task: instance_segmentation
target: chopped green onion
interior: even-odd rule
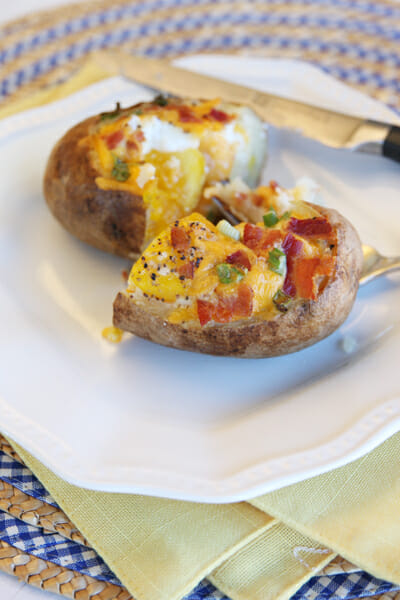
[[[164,96],[160,94],[154,98],[153,103],[158,105],[160,106],[164,106],[168,105],[168,99]]]
[[[215,223],[217,219],[217,212],[212,209],[210,209],[207,213],[206,218],[211,222],[215,224]]]
[[[280,220],[286,220],[290,218],[290,211],[285,211],[285,213],[281,216]]]
[[[114,118],[118,116],[120,116],[119,115],[121,111],[121,106],[119,102],[117,102],[116,105],[116,107],[114,111],[100,113],[100,121],[101,121]]]
[[[277,248],[275,248],[270,251],[268,259],[269,268],[276,273],[283,276],[285,272],[286,268],[286,254]]]
[[[127,180],[130,176],[130,172],[129,167],[125,162],[118,158],[119,157],[114,156],[114,166],[112,170],[112,177],[113,177],[118,181],[123,182]]]
[[[237,241],[240,239],[240,231],[238,230],[234,227],[227,221],[223,219],[218,222],[217,226],[216,226],[219,232]]]
[[[273,302],[276,308],[281,312],[287,312],[288,309],[291,302],[291,298],[280,289],[275,293],[275,294],[273,298]]]
[[[227,284],[232,283],[236,283],[242,280],[244,276],[243,272],[235,267],[226,263],[222,263],[216,266],[218,276],[221,283]]]
[[[264,225],[267,227],[272,227],[278,223],[279,219],[274,208],[271,207],[268,212],[263,217]]]
[[[138,115],[138,116],[143,115],[143,110],[141,109],[138,109],[134,110],[133,114]]]

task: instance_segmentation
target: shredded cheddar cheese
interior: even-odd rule
[[[116,327],[112,326],[108,326],[103,329],[102,333],[102,337],[108,341],[112,343],[120,343],[122,340],[123,334],[124,332],[120,329]]]
[[[287,312],[291,302],[300,298],[312,300],[318,296],[327,277],[334,272],[336,235],[327,221],[312,206],[307,213],[307,205],[300,206],[297,200],[292,214],[309,215],[301,219],[291,215],[280,218],[271,228],[263,223],[254,224],[242,223],[232,228],[238,233],[238,240],[226,235],[203,216],[195,213],[175,221],[156,237],[133,267],[129,276],[126,293],[147,306],[156,306],[170,323],[189,323],[204,326],[209,322],[230,322],[250,317],[270,319],[279,312]]]

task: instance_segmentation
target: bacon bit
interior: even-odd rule
[[[127,146],[128,150],[135,151],[133,150],[138,150],[139,146],[139,144],[145,140],[145,136],[142,130],[140,129],[136,129],[133,134],[127,141]]]
[[[282,247],[286,255],[287,270],[285,280],[282,289],[284,293],[291,297],[296,296],[296,287],[294,279],[294,270],[296,258],[300,253],[303,245],[303,242],[294,237],[291,233],[288,233],[283,240]]]
[[[287,270],[285,280],[282,289],[285,294],[293,298],[296,294],[296,288],[295,284],[293,280],[294,262],[292,259],[287,259]]]
[[[286,255],[287,265],[287,274],[282,289],[284,293],[291,297],[298,296],[302,298],[315,300],[323,285],[318,285],[317,276],[328,277],[332,275],[335,265],[335,258],[331,256],[306,258],[301,256],[303,242],[295,237],[289,232],[285,238],[282,245]]]
[[[178,112],[179,116],[179,120],[182,122],[198,122],[196,123],[202,122],[200,118],[196,116],[190,108],[186,106],[179,106],[175,107]]]
[[[213,317],[212,317],[215,322],[222,323],[227,323],[231,321],[233,317],[233,303],[234,297],[219,297],[217,305],[215,307]]]
[[[261,247],[263,251],[264,250],[270,249],[276,242],[281,240],[283,236],[283,233],[278,229],[268,229],[270,230],[265,230],[263,233],[263,238]]]
[[[215,310],[215,305],[208,301],[197,299],[197,312],[201,326],[203,326],[213,319]]]
[[[179,266],[178,271],[179,275],[189,279],[193,279],[194,275],[195,267],[194,263],[191,261],[186,261],[186,262]]]
[[[253,291],[247,284],[239,284],[237,292],[237,295],[227,296],[219,296],[217,304],[202,300],[197,300],[197,311],[201,327],[213,320],[218,323],[226,323],[230,322],[236,317],[247,317],[251,316],[253,308]]]
[[[315,294],[317,295],[322,292],[328,282],[328,278],[332,276],[334,272],[336,261],[335,257],[331,256],[325,256],[320,259],[320,262],[316,270],[314,277]]]
[[[324,236],[329,235],[332,231],[332,227],[326,218],[322,217],[313,218],[309,219],[297,219],[292,217],[289,222],[288,226],[288,230],[299,235],[304,236],[310,237],[319,236]]]
[[[269,183],[269,188],[270,186],[271,190],[275,192],[279,186],[279,185],[275,180],[271,180]]]
[[[187,231],[182,227],[178,226],[174,226],[171,230],[171,243],[172,247],[179,251],[183,251],[187,250],[190,246],[190,237]]]
[[[234,311],[235,315],[243,317],[248,317],[252,314],[253,306],[253,292],[252,288],[242,282],[238,287],[238,294],[237,299],[234,305]]]
[[[257,194],[253,194],[252,198],[253,202],[256,206],[262,206],[264,202],[264,199],[262,195]]]
[[[296,263],[294,277],[295,277],[297,294],[301,297],[307,299],[315,299],[317,294],[316,286],[314,284],[314,279],[318,267],[320,263],[320,259],[316,257],[314,258],[308,258],[297,260]]]
[[[104,138],[106,143],[107,147],[111,150],[115,149],[122,140],[124,137],[123,131],[121,130],[117,130]]]
[[[228,264],[232,264],[241,266],[249,271],[251,270],[251,264],[249,259],[246,253],[242,250],[239,250],[230,255],[226,257],[226,261]]]
[[[244,229],[243,241],[246,246],[252,249],[256,248],[261,240],[263,236],[263,229],[257,226],[247,223],[246,222]]]
[[[288,233],[283,240],[282,247],[287,257],[290,256],[294,257],[300,255],[303,246],[303,242],[295,237],[290,233]]]
[[[138,146],[136,142],[132,139],[128,139],[126,143],[127,149],[131,151],[139,149],[138,148]]]
[[[129,272],[125,269],[123,270],[122,270],[121,274],[124,281],[127,281],[129,277]]]
[[[316,280],[318,276],[327,277],[331,276],[334,270],[335,260],[332,256],[329,256],[320,258],[319,257],[300,259],[296,261],[295,272],[296,287],[298,295],[303,298],[315,300],[320,290],[317,280]]]
[[[213,107],[209,113],[208,113],[207,117],[213,120],[224,123],[229,122],[233,117],[224,112],[214,108]]]
[[[317,275],[330,276],[333,274],[335,265],[336,263],[336,259],[332,256],[325,256],[320,260],[320,264],[319,267],[317,271]]]
[[[244,228],[243,243],[257,254],[259,255],[272,247],[274,243],[282,239],[283,235],[280,230],[266,229],[247,223]]]

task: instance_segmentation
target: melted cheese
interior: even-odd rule
[[[154,298],[172,305],[167,319],[174,323],[197,320],[196,299],[215,301],[217,293],[226,296],[236,293],[237,283],[222,284],[219,279],[216,266],[226,261],[227,256],[239,250],[244,250],[252,265],[241,281],[253,289],[253,307],[254,313],[273,309],[272,298],[282,285],[284,278],[269,269],[265,258],[256,256],[252,251],[241,243],[221,234],[212,224],[199,214],[194,214],[180,220],[179,225],[185,228],[191,238],[191,247],[184,254],[184,259],[199,263],[193,278],[180,278],[178,268],[184,262],[180,259],[183,255],[171,246],[171,228],[167,229],[150,244],[140,259],[133,267],[129,276],[127,293],[132,295],[138,287],[146,298]]]
[[[252,266],[252,268],[246,276],[246,282],[253,290],[253,311],[256,313],[273,310],[273,298],[276,293],[282,286],[284,279],[284,277],[270,270],[267,265],[265,259],[259,257],[256,264]]]
[[[204,156],[196,149],[190,149],[172,154],[154,152],[147,156],[147,160],[155,169],[154,179],[144,186],[143,195],[143,201],[147,211],[145,239],[146,245],[175,219],[192,212],[198,203],[205,177],[204,168]]]

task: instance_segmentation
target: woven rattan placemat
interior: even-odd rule
[[[89,54],[100,48],[119,47],[127,51],[154,56],[173,57],[198,53],[233,53],[304,60],[319,66],[331,75],[400,110],[400,56],[398,52],[400,33],[400,5],[398,0],[274,0],[145,0],[111,2],[107,0],[94,0],[36,13],[9,23],[0,27],[0,105],[5,106],[28,96],[33,92],[66,79],[78,69]],[[0,541],[0,569],[17,576],[28,583],[79,600],[128,600],[132,596],[123,588],[99,581],[29,555]],[[0,482],[0,508],[23,520],[81,543],[86,541],[65,514],[51,506],[30,497],[5,482]],[[325,568],[327,575],[340,569],[344,572],[355,568],[340,557]],[[11,455],[16,455],[4,438],[0,438],[0,448]],[[381,597],[399,600],[398,592]]]
[[[235,53],[301,59],[320,66],[329,73],[390,105],[400,108],[400,57],[398,51],[400,28],[400,5],[398,0],[148,0],[120,0],[114,3],[107,0],[94,0],[90,2],[76,3],[50,11],[40,12],[7,24],[0,28],[0,97],[4,102],[23,97],[35,90],[66,78],[80,65],[85,57],[96,49],[117,46],[129,52],[168,57],[209,52]]]
[[[0,540],[0,570],[12,575],[29,584],[42,589],[63,595],[74,600],[132,600],[132,596],[123,587],[99,580],[34,556]],[[43,528],[44,532],[55,532],[68,539],[87,545],[86,540],[69,519],[60,509],[38,499],[26,494],[5,481],[0,480],[0,509],[30,524]],[[22,460],[6,440],[0,435],[0,450],[23,464]]]

